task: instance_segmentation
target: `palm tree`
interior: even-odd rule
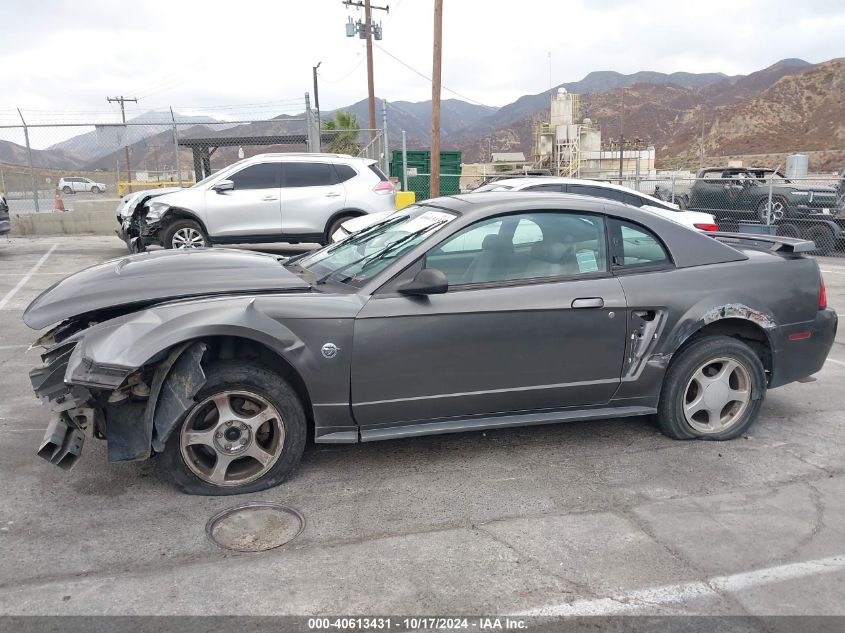
[[[336,112],[333,120],[329,120],[323,123],[322,128],[324,132],[337,132],[334,134],[328,135],[331,139],[326,148],[328,152],[335,153],[357,155],[360,148],[357,142],[360,127],[354,114],[350,112],[342,111]]]

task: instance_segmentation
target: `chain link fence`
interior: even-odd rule
[[[158,187],[187,186],[243,158],[269,152],[326,152],[350,154],[375,159],[386,167],[385,130],[319,128],[317,115],[308,108],[303,116],[284,115],[270,119],[243,119],[220,121],[205,116],[183,117],[167,111],[121,123],[93,120],[68,123],[41,122],[0,125],[0,190],[8,200],[11,214],[71,210],[78,200],[115,200],[129,192]]]

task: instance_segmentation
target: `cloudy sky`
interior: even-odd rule
[[[303,93],[311,90],[311,67],[319,61],[321,107],[331,110],[366,97],[366,67],[363,41],[345,37],[346,17],[363,18],[363,12],[345,7],[340,0],[248,0],[230,1],[1,0],[0,74],[0,123],[12,122],[18,106],[33,120],[75,120],[116,116],[118,106],[106,104],[105,97],[121,94],[139,98],[139,105],[130,104],[131,115],[172,105],[178,112],[201,112],[229,117],[301,112]],[[549,87],[549,51],[552,83],[576,80],[593,70],[616,70],[627,74],[638,70],[747,73],[789,56],[817,62],[845,55],[845,3],[840,0],[734,0],[724,3],[665,0],[444,0],[443,84],[468,100],[497,106]],[[430,83],[421,75],[430,75],[433,0],[388,0],[391,13],[373,12],[384,24],[384,38],[375,52],[376,93],[393,101],[430,99]],[[444,98],[456,96],[444,90]]]

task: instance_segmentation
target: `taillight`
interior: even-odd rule
[[[819,310],[823,310],[827,308],[826,290],[825,285],[820,273],[820,279],[819,302]]]
[[[385,194],[389,194],[394,192],[393,184],[389,181],[381,181],[372,189],[375,193],[384,195]]]
[[[714,223],[695,223],[694,226],[698,229],[704,231],[718,231],[719,229],[718,225]]]

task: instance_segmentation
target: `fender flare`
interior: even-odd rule
[[[183,207],[170,207],[159,221],[160,227],[159,232],[164,231],[168,225],[177,219],[184,218],[190,219],[197,222],[200,226],[205,234],[211,241],[211,237],[207,228],[203,220],[193,211]]]
[[[346,216],[349,218],[360,217],[368,214],[364,210],[352,207],[348,208],[345,208],[332,214],[326,223],[323,231],[324,237],[327,241],[331,239],[331,237],[328,233],[333,223],[340,217]]]

